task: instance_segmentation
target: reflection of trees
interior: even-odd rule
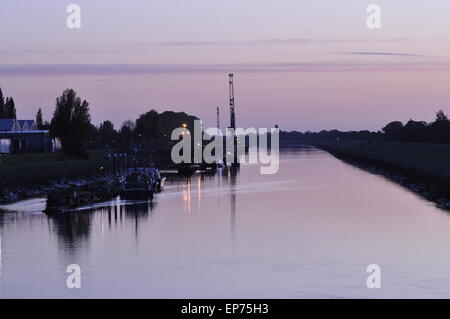
[[[6,217],[4,217],[6,212],[1,209],[0,210],[0,231],[3,227],[4,223],[4,218]]]
[[[125,209],[125,217],[129,219],[133,219],[135,223],[135,235],[137,239],[139,228],[139,221],[144,218],[147,219],[149,215],[152,211],[154,207],[153,201],[147,201],[149,202],[123,206]]]
[[[57,236],[59,240],[58,242],[66,248],[74,249],[78,247],[80,242],[87,240],[89,237],[91,232],[92,216],[93,216],[91,211],[87,211],[85,212],[61,213],[57,214],[49,215],[49,225],[51,229]]]
[[[123,206],[125,213],[125,217],[128,218],[134,218],[132,219],[141,218],[147,218],[154,208],[155,205],[152,200],[147,202],[143,202],[130,205],[125,205],[120,207],[122,208]]]
[[[74,251],[81,246],[85,242],[87,242],[91,234],[92,224],[95,219],[101,223],[104,215],[107,214],[109,229],[112,230],[112,223],[117,224],[122,223],[126,220],[130,220],[134,221],[137,235],[139,222],[142,218],[146,219],[154,208],[154,204],[151,200],[147,202],[140,202],[123,204],[123,202],[112,203],[110,206],[86,211],[70,212],[54,214],[48,216],[50,230],[57,235],[59,244],[66,250]]]
[[[135,231],[137,237],[139,223],[143,219],[147,219],[152,212],[156,204],[152,201],[140,202],[129,202],[125,204],[119,201],[118,202],[100,210],[101,215],[107,213],[108,219],[108,225],[111,230],[112,223],[117,224],[121,224],[126,220],[130,220],[134,221],[135,225]]]

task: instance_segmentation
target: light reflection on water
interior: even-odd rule
[[[224,169],[216,174],[199,174],[169,179],[165,190],[150,202],[124,202],[117,200],[74,213],[48,217],[40,212],[44,206],[43,198],[14,204],[0,215],[0,297],[88,297],[186,298],[217,297],[284,297],[288,298],[317,297],[449,297],[450,257],[446,252],[450,237],[450,216],[417,196],[379,176],[373,175],[348,165],[321,151],[309,147],[281,151],[279,174],[260,175],[258,165],[243,165],[239,171]],[[382,289],[366,289],[366,266],[374,262],[382,267]],[[69,264],[80,264],[82,271],[82,288],[71,290],[64,285],[68,274],[64,271]]]

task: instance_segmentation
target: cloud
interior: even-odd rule
[[[307,63],[295,62],[290,63],[220,64],[168,64],[160,65],[138,64],[58,64],[54,65],[44,64],[29,65],[25,64],[19,65],[0,65],[0,76],[92,76],[96,75],[105,76],[134,75],[169,74],[196,73],[227,73],[231,72],[240,73],[300,72],[372,72],[395,71],[450,71],[450,63],[440,62],[404,63],[360,63],[338,62],[327,62]]]
[[[262,46],[285,45],[333,44],[338,43],[365,43],[402,42],[408,40],[405,38],[393,38],[383,39],[361,38],[272,38],[270,39],[242,40],[238,41],[177,41],[155,42],[138,42],[115,44],[92,44],[87,47],[83,45],[75,45],[53,48],[26,48],[0,49],[0,56],[11,56],[15,57],[32,56],[43,56],[88,55],[96,55],[113,54],[118,55],[129,52],[135,53],[139,51],[143,54],[148,50],[158,47],[165,47],[169,48],[176,47],[201,47],[224,46]]]
[[[356,55],[369,55],[388,56],[396,56],[415,57],[433,57],[431,56],[415,54],[404,53],[386,52],[367,52],[361,51],[363,52],[345,52],[345,54]]]
[[[111,54],[117,54],[122,53],[116,48],[107,48],[103,49],[71,47],[65,48],[57,48],[53,49],[49,48],[41,49],[0,49],[0,56],[54,56],[77,55],[81,55],[104,54],[106,53]]]
[[[204,46],[221,45],[232,44],[236,42],[231,42],[201,41],[175,41],[169,42],[171,41],[167,42],[147,43],[140,43],[140,45],[163,46]]]
[[[273,38],[269,39],[246,40],[236,41],[184,41],[152,42],[141,42],[140,45],[161,46],[206,46],[241,45],[268,45],[277,44],[275,45],[284,44],[303,44],[326,43],[359,43],[366,42],[364,43],[383,42],[400,42],[407,41],[407,38],[393,38],[383,39],[361,38]]]

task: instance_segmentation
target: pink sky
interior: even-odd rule
[[[67,3],[45,0],[31,3],[23,0],[3,0],[0,15],[0,86],[6,95],[15,97],[19,118],[33,118],[38,107],[42,107],[46,118],[50,119],[56,97],[67,87],[71,87],[90,102],[94,124],[107,119],[119,125],[126,119],[134,119],[149,109],[185,111],[203,118],[206,126],[215,125],[215,106],[221,106],[223,127],[228,123],[227,72],[235,72],[238,125],[245,126],[266,127],[278,124],[284,130],[359,129],[380,129],[387,121],[415,119],[431,121],[438,108],[450,112],[450,40],[449,1],[439,0],[424,5],[422,1],[377,1],[382,9],[382,29],[372,31],[365,26],[367,4],[354,0],[340,4],[330,0],[310,2],[289,0],[278,2],[262,0],[215,2],[203,0],[181,1],[115,1],[85,0],[76,2],[82,7],[82,29],[70,31],[65,25]]]

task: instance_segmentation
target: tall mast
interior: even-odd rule
[[[217,130],[220,131],[220,114],[219,107],[217,107]]]
[[[237,137],[235,133],[236,126],[235,115],[235,103],[234,90],[233,75],[231,72],[229,75],[229,85],[230,107],[230,128],[232,129],[233,133],[233,150],[234,150],[232,167],[238,167],[241,165],[238,161],[238,151],[237,144],[238,142]]]
[[[236,128],[235,117],[235,105],[234,90],[233,75],[231,72],[229,75],[229,86],[230,106],[230,128],[234,129]]]

